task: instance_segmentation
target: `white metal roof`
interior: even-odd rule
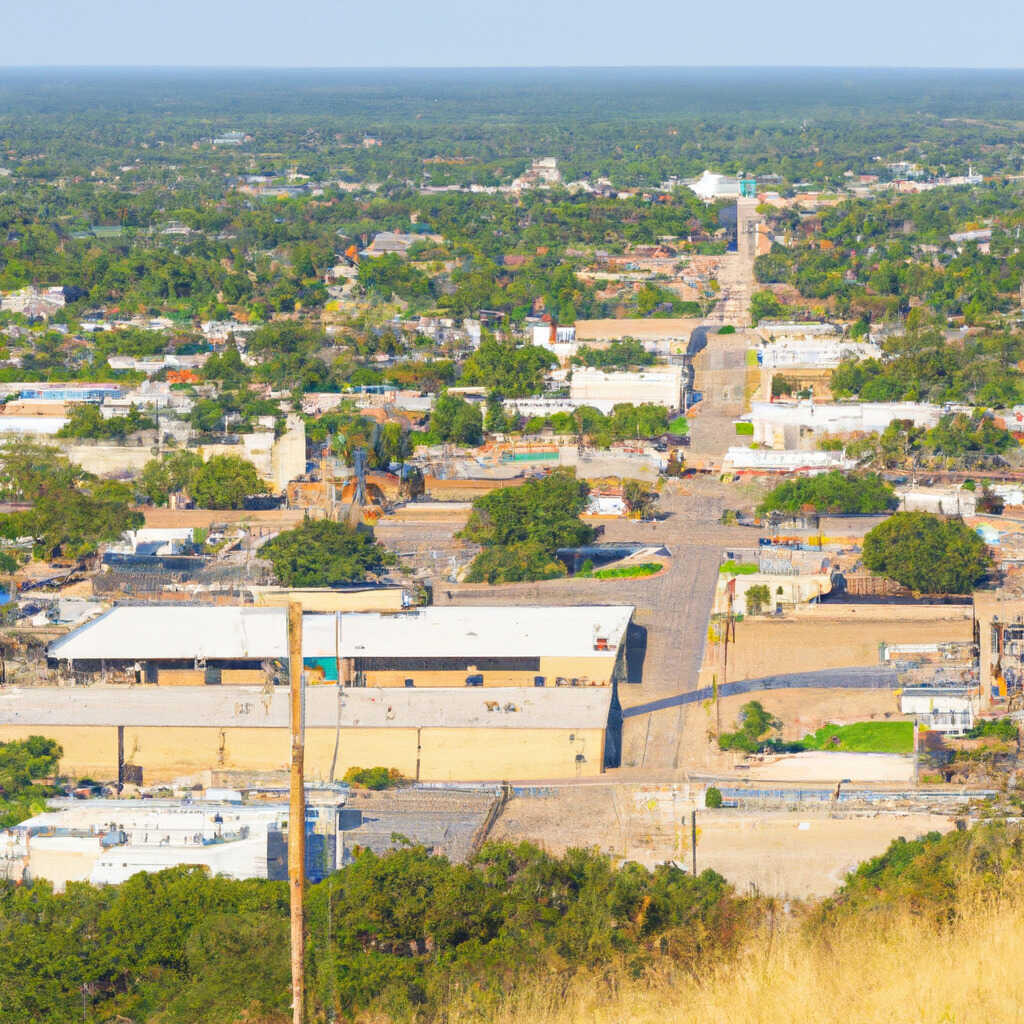
[[[50,687],[11,688],[0,690],[0,726],[90,726],[253,727],[286,728],[289,723],[289,696],[287,687],[275,687],[268,695],[263,687],[235,686],[176,687],[99,685],[73,688]],[[613,690],[608,686],[581,687],[351,688],[342,691],[341,722],[342,727],[391,728],[605,728]],[[339,714],[338,689],[333,684],[306,687],[306,726],[335,729]]]
[[[427,607],[395,613],[346,613],[342,616],[341,649],[342,657],[615,657],[634,609],[630,606],[488,607]],[[287,657],[287,614],[284,608],[267,608],[148,605],[144,606],[119,606],[49,645],[49,657],[62,660],[187,660],[195,658],[250,660]],[[303,634],[303,657],[334,657],[336,650],[334,614],[305,614]],[[607,641],[607,650],[595,650],[597,638]]]

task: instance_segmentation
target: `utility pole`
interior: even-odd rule
[[[302,605],[297,602],[288,602],[288,628],[290,695],[291,763],[288,856],[290,905],[293,1024],[304,1024],[304,949],[305,823],[304,764],[304,679],[302,649]]]
[[[919,756],[918,752],[919,732],[919,722],[915,716],[913,727],[913,778],[915,787],[919,786]]]
[[[697,877],[696,854],[697,839],[696,830],[696,809],[691,809],[691,869],[693,877]]]
[[[337,695],[338,700],[335,743],[331,763],[329,782],[333,784],[335,780],[336,766],[340,743],[340,735],[343,694],[343,671],[341,655],[342,614],[340,610],[335,612],[335,632],[336,650],[335,654]]]

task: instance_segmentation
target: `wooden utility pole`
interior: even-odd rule
[[[691,813],[691,872],[693,877],[697,877],[696,851],[697,843],[696,820],[696,810],[692,808]]]
[[[291,938],[291,959],[293,1024],[304,1024],[304,948],[305,830],[304,757],[304,679],[302,649],[302,605],[291,601],[288,606],[288,628],[290,695],[291,763],[288,853]]]

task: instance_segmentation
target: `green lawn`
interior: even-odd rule
[[[589,573],[578,573],[577,576],[581,578],[614,579],[631,578],[648,576],[660,571],[664,566],[659,563],[641,563],[631,565],[607,568]]]
[[[758,366],[757,350],[753,349],[748,349],[746,352],[746,366],[754,368]]]
[[[913,722],[880,722],[870,721],[841,726],[828,724],[804,738],[803,743],[806,749],[843,751],[847,752],[908,753],[912,752],[913,732]]]
[[[759,570],[759,565],[754,563],[738,563],[730,559],[722,564],[719,569],[720,574],[728,574],[743,575],[756,574]]]
[[[669,432],[679,435],[688,435],[688,422],[686,416],[678,416],[668,423]]]

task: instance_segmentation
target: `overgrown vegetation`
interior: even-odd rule
[[[393,555],[375,541],[371,531],[365,528],[355,529],[346,524],[329,520],[306,520],[300,526],[280,533],[261,547],[261,556],[270,560],[276,577],[285,587],[326,587],[365,581],[369,576],[378,574],[395,561]]]
[[[758,514],[763,516],[773,512],[782,512],[792,515],[815,513],[850,514],[867,514],[884,512],[896,507],[898,503],[894,490],[876,473],[849,474],[837,471],[783,481],[767,494],[758,507]]]
[[[378,791],[396,787],[402,784],[406,780],[397,769],[379,766],[370,768],[365,768],[354,766],[347,770],[344,776],[344,781],[355,787]]]
[[[426,1024],[448,1020],[456,998],[460,1009],[487,1020],[511,987],[544,977],[567,981],[579,972],[622,968],[638,976],[664,962],[704,970],[734,951],[752,919],[755,903],[737,897],[721,877],[708,870],[697,878],[667,864],[650,871],[632,863],[616,869],[605,855],[575,849],[556,859],[527,844],[489,844],[467,865],[453,865],[419,847],[406,847],[381,857],[365,851],[349,866],[308,891],[306,899],[308,1006],[310,1019],[383,1019]],[[0,960],[4,965],[0,1020],[59,1024],[83,1018],[104,1022],[118,1017],[169,1024],[213,1024],[242,1019],[278,1022],[289,1016],[288,895],[286,883],[212,878],[199,869],[180,867],[100,888],[74,882],[60,895],[43,882],[18,887],[0,881]]]
[[[842,726],[826,724],[813,733],[805,736],[801,742],[802,748],[810,750],[830,750],[852,752],[892,753],[904,754],[912,752],[913,734],[913,722],[887,722],[865,721]]]
[[[898,512],[874,528],[864,537],[863,558],[866,568],[886,576],[916,592],[930,594],[966,594],[985,577],[991,566],[991,557],[985,544],[976,532],[959,519],[945,520],[924,511]]]
[[[63,749],[53,740],[40,736],[31,736],[24,741],[0,742],[0,829],[5,829],[44,810],[46,798],[55,794],[55,789],[43,780],[56,776]]]
[[[474,560],[467,575],[467,581],[496,583],[543,579],[565,575],[567,569],[555,556],[557,549],[581,546],[593,539],[594,530],[578,518],[586,505],[589,488],[585,482],[577,480],[571,470],[559,469],[541,479],[528,481],[520,486],[503,488],[475,500],[470,518],[460,536],[485,548]]]

